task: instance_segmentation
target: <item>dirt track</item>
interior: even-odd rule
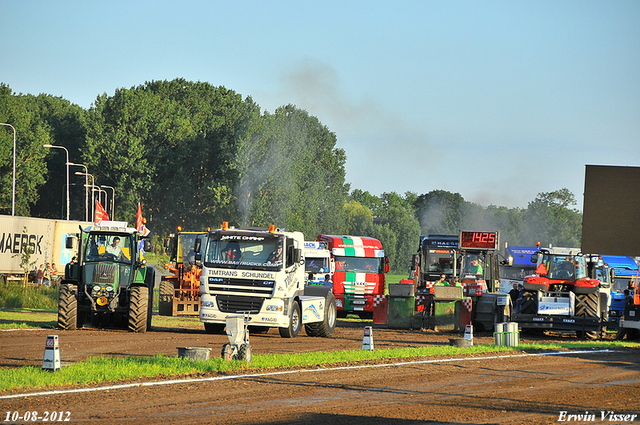
[[[617,349],[613,352],[570,353],[550,356],[535,356],[518,353],[500,359],[492,355],[473,358],[442,359],[436,362],[420,363],[406,362],[391,366],[343,365],[342,369],[298,372],[220,379],[214,376],[204,377],[217,380],[103,390],[94,392],[0,399],[0,412],[51,411],[69,411],[71,421],[94,423],[304,423],[347,423],[351,424],[394,423],[556,423],[564,410],[567,415],[596,415],[593,421],[570,421],[574,423],[601,422],[601,411],[640,416],[640,349]],[[59,334],[63,363],[81,360],[91,355],[152,355],[158,353],[177,355],[177,346],[209,347],[213,356],[217,356],[227,337],[223,335],[207,335],[201,329],[177,330],[156,328],[153,333],[137,334],[112,330],[51,331],[47,330],[0,332],[0,366],[14,367],[26,364],[41,366],[46,335]],[[303,334],[292,340],[283,340],[274,329],[266,335],[252,335],[251,344],[254,354],[361,349],[363,333],[362,323],[341,322],[333,339],[311,338]],[[447,344],[451,335],[374,328],[374,348],[418,346]],[[475,336],[475,344],[492,343],[491,335]],[[605,423],[630,423],[606,420]]]

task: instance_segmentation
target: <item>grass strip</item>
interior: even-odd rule
[[[54,372],[31,366],[0,369],[0,391],[7,392],[18,390],[51,389],[64,386],[78,386],[102,384],[137,378],[190,376],[200,374],[249,372],[291,367],[328,366],[343,363],[354,363],[385,359],[386,360],[429,357],[516,351],[532,352],[583,349],[591,349],[640,348],[640,343],[620,341],[586,341],[545,344],[528,343],[513,347],[489,345],[476,345],[466,348],[448,346],[369,350],[352,350],[332,352],[309,352],[303,353],[254,355],[251,365],[241,361],[226,362],[221,357],[213,357],[208,361],[197,361],[158,354],[150,357],[91,357],[84,361],[78,362]]]

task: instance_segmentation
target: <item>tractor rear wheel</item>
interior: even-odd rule
[[[162,316],[173,316],[173,303],[175,290],[173,282],[169,280],[162,280],[160,284],[159,295],[158,313]]]
[[[59,289],[58,312],[58,327],[63,330],[73,330],[77,329],[78,318],[77,299],[77,286],[72,284],[62,284]]]
[[[128,315],[128,327],[130,331],[143,333],[147,331],[148,307],[149,295],[148,288],[139,286],[130,288],[130,297]]]

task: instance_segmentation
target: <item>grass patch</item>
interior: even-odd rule
[[[9,310],[0,311],[0,329],[14,329],[37,328],[55,328],[57,325],[57,309],[54,311],[38,311],[23,309],[7,309]]]
[[[9,282],[5,285],[0,285],[0,308],[26,308],[42,310],[57,309],[58,297],[58,289],[56,288],[41,286],[34,286],[30,285],[24,286],[21,283]]]
[[[372,361],[414,358],[427,358],[437,356],[450,356],[515,351],[552,351],[603,348],[639,348],[640,344],[621,341],[608,342],[602,341],[584,341],[547,344],[522,344],[518,347],[509,347],[490,345],[478,345],[467,348],[446,346],[374,350],[376,351],[354,350],[331,352],[320,352],[285,354],[254,355],[252,364],[241,361],[227,362],[218,357],[213,357],[208,361],[194,361],[161,355],[149,357],[93,357],[63,368],[58,372],[44,371],[32,365],[16,369],[0,369],[0,391],[9,391],[33,389],[52,388],[71,385],[92,385],[129,379],[157,377],[172,377],[204,374],[248,372],[282,368],[320,366],[329,367],[336,364]]]

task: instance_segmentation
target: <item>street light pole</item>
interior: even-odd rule
[[[13,148],[13,174],[12,183],[13,187],[12,192],[12,216],[15,216],[15,202],[16,180],[16,129],[10,124],[4,123],[0,123],[0,125],[8,126],[12,128],[14,133]]]
[[[76,172],[75,175],[81,175],[90,176],[92,179],[92,185],[91,183],[92,191],[92,217],[95,217],[95,205],[94,198],[93,194],[95,190],[95,183],[94,185],[95,180],[94,176],[89,173]],[[88,183],[87,186],[85,187],[88,187]]]
[[[102,185],[99,187],[107,188],[111,189],[113,191],[111,203],[111,216],[112,220],[115,220],[114,212],[115,206],[115,190],[113,187],[106,185]]]
[[[69,195],[69,153],[67,149],[65,148],[66,147],[47,144],[46,144],[42,147],[49,148],[55,148],[64,149],[66,153],[66,178],[67,192],[66,201],[67,209],[66,220],[69,221],[70,212],[69,209],[70,204]]]
[[[86,166],[82,164],[79,164],[70,162],[68,165],[84,167],[85,171],[85,221],[87,222],[89,221],[88,216],[88,210],[89,212],[88,203],[88,170]]]

